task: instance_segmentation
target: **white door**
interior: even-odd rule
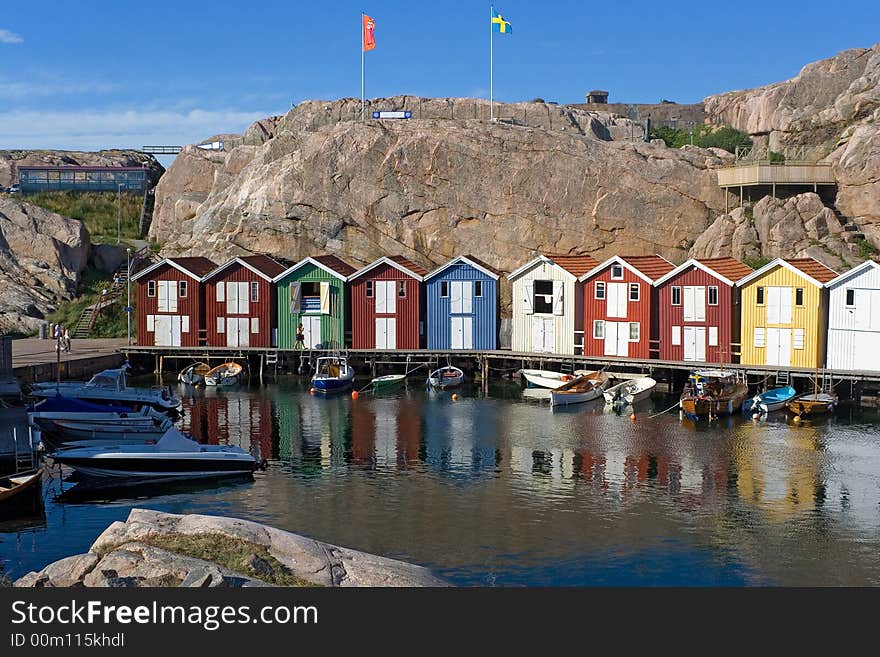
[[[249,346],[250,327],[250,320],[247,318],[226,318],[227,347],[245,347]]]
[[[617,351],[615,355],[621,357],[628,357],[629,331],[629,322],[617,322]]]
[[[554,320],[540,317],[533,317],[532,322],[532,351],[539,353],[555,353],[555,324]]]
[[[685,286],[683,290],[683,305],[684,321],[688,322],[705,321],[706,297],[706,286]]]
[[[155,346],[172,346],[171,316],[156,315],[154,322],[154,340]]]
[[[774,365],[789,366],[791,363],[791,329],[769,328],[766,329],[766,365]]]
[[[376,344],[376,349],[396,349],[396,318],[378,317],[375,320]]]
[[[316,348],[321,342],[321,317],[314,317],[306,316],[302,318],[304,341],[305,347],[311,349]]]
[[[450,281],[450,314],[468,314],[472,313],[473,286],[473,281]]]
[[[767,288],[767,299],[766,304],[767,324],[790,324],[792,320],[792,287],[779,287],[775,286]]]
[[[606,298],[606,316],[613,317],[623,318],[627,317],[628,284],[624,283],[610,283],[607,285]]]
[[[451,317],[451,349],[473,349],[473,340],[472,329],[473,317]]]
[[[181,346],[181,316],[171,316],[171,346]]]
[[[704,362],[706,359],[706,327],[683,327],[683,336],[684,360],[689,361],[697,361]]]
[[[544,328],[543,332],[544,338],[544,347],[543,352],[548,353],[556,353],[555,332],[555,319],[544,319]]]
[[[604,355],[616,355],[617,347],[617,331],[618,323],[611,321],[605,321],[605,332]]]

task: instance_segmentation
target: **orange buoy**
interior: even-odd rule
[[[353,390],[351,394],[351,398],[356,400],[358,398],[359,394],[357,390]]]
[[[316,389],[314,388],[310,388],[310,394],[314,395],[316,393]]]
[[[457,401],[458,399],[458,395],[454,393],[453,392],[452,399],[453,401]]]
[[[759,413],[755,413],[752,415],[752,419],[755,420],[756,420],[760,419],[760,415]]]
[[[636,415],[635,413],[631,413],[630,418],[630,420],[634,422],[636,419]]]

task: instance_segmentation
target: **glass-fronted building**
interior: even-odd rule
[[[22,194],[50,191],[116,191],[144,193],[149,184],[149,170],[141,167],[104,167],[82,166],[23,166],[19,169],[19,183]]]

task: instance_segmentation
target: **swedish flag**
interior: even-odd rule
[[[504,34],[512,34],[512,26],[510,22],[504,20],[501,14],[492,9],[491,12],[491,23],[493,32],[496,32]]]

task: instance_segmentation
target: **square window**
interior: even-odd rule
[[[758,286],[756,292],[756,301],[757,305],[764,305],[764,287]]]
[[[440,286],[440,296],[445,298],[449,296],[449,285],[447,281],[441,281]]]
[[[631,283],[629,286],[629,300],[635,302],[639,301],[640,295],[640,283]]]
[[[605,328],[605,324],[604,320],[593,320],[593,338],[600,340],[604,339]]]
[[[713,306],[718,306],[718,296],[719,294],[717,286],[708,286],[708,305]]]
[[[371,280],[367,280],[365,283],[365,293],[366,297],[370,298],[374,296],[374,282]]]
[[[855,307],[855,289],[846,289],[846,298],[845,305],[848,307]]]
[[[796,288],[795,293],[795,306],[804,306],[804,288]]]
[[[611,280],[618,280],[623,279],[623,270],[624,270],[623,266],[619,264],[616,264],[611,266]]]
[[[147,297],[156,297],[156,282],[152,280],[148,281],[147,288]]]
[[[187,281],[179,281],[179,292],[178,296],[181,298],[187,297],[187,292],[188,286]]]
[[[477,297],[482,297],[482,292],[483,290],[482,285],[482,281],[475,281],[474,284],[474,296]]]
[[[600,300],[605,299],[606,293],[606,286],[605,282],[601,281],[596,281],[594,287],[594,298]]]
[[[672,286],[671,291],[671,305],[677,306],[681,305],[681,286]]]
[[[553,281],[537,280],[534,283],[534,292],[533,305],[534,313],[543,314],[551,314],[553,311]]]
[[[406,281],[400,280],[402,281],[398,281],[398,297],[405,297],[406,295]]]

